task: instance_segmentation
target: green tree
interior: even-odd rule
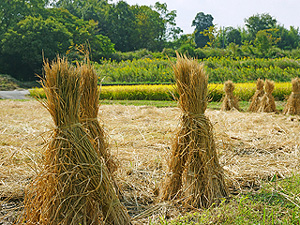
[[[1,0],[0,3],[0,37],[11,27],[12,27],[27,16],[32,15],[30,16],[35,16],[39,15],[44,8],[45,6],[48,2],[48,0]]]
[[[204,36],[202,32],[212,26],[213,26],[213,20],[214,18],[209,14],[205,14],[202,12],[198,12],[194,20],[192,22],[192,26],[195,27],[195,32],[194,30],[195,36],[195,40],[196,46],[201,48],[205,46],[209,42],[209,38],[208,36]]]
[[[280,39],[273,37],[272,32],[275,32],[277,31],[273,29],[267,29],[265,30],[261,30],[257,32],[256,37],[254,41],[254,43],[257,48],[261,54],[261,56],[266,57],[268,56],[268,53],[272,46],[277,43]]]
[[[138,46],[138,49],[145,48],[152,51],[160,51],[163,49],[165,41],[165,31],[166,33],[165,23],[158,12],[152,9],[148,6],[140,6],[136,5],[134,6],[133,6],[136,19],[136,32],[135,34],[137,38],[136,46]]]
[[[164,24],[165,30],[165,35],[164,39],[167,41],[173,41],[178,39],[180,34],[184,31],[180,28],[176,26],[176,21],[175,21],[177,14],[176,15],[176,10],[169,11],[167,8],[167,4],[166,3],[162,3],[156,2],[154,8],[159,14],[160,12],[160,16],[162,19]]]
[[[209,39],[209,41],[208,41],[206,46],[204,47],[220,47],[220,43],[217,42],[219,39],[221,32],[218,32],[216,27],[214,25],[210,27],[202,32],[200,33],[204,35],[204,37],[208,37]]]
[[[275,27],[277,23],[277,20],[267,13],[263,14],[257,14],[245,19],[245,25],[247,28],[251,36],[252,40],[255,38],[258,31],[270,29]]]
[[[17,79],[30,80],[34,79],[34,74],[36,73],[40,74],[43,60],[42,55],[44,54],[45,58],[53,59],[56,55],[65,53],[68,48],[71,44],[71,40],[72,34],[68,31],[64,25],[58,22],[53,18],[49,18],[45,20],[40,16],[36,18],[29,16],[17,24],[14,28],[10,29],[4,34],[4,38],[2,40],[2,52],[6,57],[3,63],[10,74],[14,75]]]
[[[239,30],[232,27],[227,27],[225,30],[226,43],[228,44],[233,43],[237,45],[241,45],[242,43],[242,39],[241,32]]]
[[[84,44],[88,43],[91,49],[91,56],[93,60],[98,61],[102,57],[107,57],[114,51],[114,47],[109,38],[103,35],[99,34],[98,29],[98,23],[93,20],[85,21],[82,19],[80,19],[73,15],[67,10],[62,8],[49,8],[44,15],[44,19],[52,17],[65,26],[72,35],[72,50],[76,50],[80,46]]]
[[[108,26],[107,22],[108,18],[107,12],[111,9],[111,4],[109,4],[107,0],[84,0],[86,1],[78,0],[58,0],[54,5],[59,8],[63,8],[66,9],[72,14],[77,17],[86,21],[94,20],[97,24],[98,25],[97,34],[101,34],[107,36]]]
[[[276,28],[278,29],[278,33],[277,37],[280,38],[280,39],[277,44],[278,47],[285,50],[290,50],[295,49],[300,46],[299,45],[300,39],[299,28],[294,28],[292,25],[289,30],[285,28],[282,26],[278,25]]]
[[[115,49],[123,52],[136,50],[137,48],[135,44],[136,42],[136,32],[135,28],[136,24],[136,19],[133,11],[129,4],[123,1],[121,1],[116,4],[112,5],[107,13],[107,22],[108,28],[106,34],[115,45]]]

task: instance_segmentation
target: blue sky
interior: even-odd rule
[[[300,27],[300,0],[125,0],[128,4],[132,5],[136,4],[141,5],[154,5],[158,1],[161,3],[167,3],[169,10],[177,10],[177,15],[176,22],[179,27],[184,30],[184,33],[192,33],[194,29],[190,25],[198,12],[203,12],[206,14],[211,14],[214,19],[213,23],[220,27],[223,26],[244,27],[244,19],[256,14],[268,13],[272,16],[276,18],[279,24],[284,25],[287,29],[291,26]],[[113,0],[110,2],[118,2],[118,0]]]

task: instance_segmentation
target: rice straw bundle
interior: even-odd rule
[[[179,197],[179,193],[184,197],[186,202],[194,207],[209,207],[217,198],[226,197],[228,194],[228,190],[224,180],[223,170],[219,163],[214,141],[213,132],[213,128],[208,118],[204,115],[207,105],[207,92],[208,78],[204,72],[203,65],[198,64],[197,61],[188,59],[177,55],[177,63],[173,66],[179,95],[179,105],[182,111],[181,124],[174,141],[173,148],[172,157],[169,165],[170,175],[166,178],[161,195],[162,199],[169,200]]]
[[[112,157],[109,151],[108,145],[107,136],[103,128],[100,124],[97,118],[98,117],[99,105],[100,105],[99,100],[100,91],[98,88],[98,77],[89,60],[87,56],[86,63],[81,64],[80,68],[81,80],[81,85],[82,95],[80,103],[80,120],[83,125],[88,131],[91,137],[94,148],[99,151],[100,156],[104,158],[106,165],[110,172],[113,173],[117,169],[117,165],[115,161]]]
[[[283,111],[283,114],[290,115],[300,115],[300,78],[296,78],[292,79],[292,92],[289,97],[286,105]]]
[[[234,109],[239,110],[239,108],[238,99],[233,95],[234,87],[235,89],[233,82],[230,80],[229,80],[225,82],[224,87],[225,95],[224,99],[222,103],[221,110],[224,111],[229,111]]]
[[[261,99],[261,101],[258,107],[258,112],[275,112],[277,111],[276,108],[275,100],[272,94],[274,89],[274,82],[269,80],[266,80],[264,84],[264,91],[265,91],[264,95]]]
[[[104,161],[98,154],[85,131],[80,123],[80,100],[81,96],[80,83],[80,76],[77,70],[73,67],[69,65],[66,59],[59,59],[50,65],[47,61],[44,66],[45,78],[41,80],[47,99],[41,103],[49,111],[56,127],[52,137],[45,150],[44,155],[44,165],[41,172],[26,190],[24,213],[21,222],[23,224],[32,224],[55,225],[60,224],[67,225],[80,224],[84,225],[100,223],[101,210],[105,221],[109,224],[130,224],[130,219],[125,209],[121,204],[116,194],[109,175],[109,172],[105,165]]]
[[[264,93],[264,81],[260,79],[258,79],[256,83],[256,89],[257,89],[253,96],[252,96],[250,105],[248,109],[248,111],[253,112],[257,112],[258,110],[258,108],[260,104],[261,98],[263,97]]]

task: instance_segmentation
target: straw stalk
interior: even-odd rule
[[[258,107],[258,112],[275,112],[277,111],[276,108],[275,100],[272,94],[274,89],[274,81],[266,80],[264,84],[264,90],[265,92],[262,98],[261,99],[260,103]]]
[[[264,81],[260,79],[258,79],[256,83],[256,89],[257,89],[253,96],[252,96],[250,105],[248,109],[248,111],[253,112],[257,112],[261,101],[262,96],[263,98],[264,92]]]
[[[118,199],[111,181],[110,174],[103,160],[95,149],[83,127],[80,122],[80,102],[81,98],[80,75],[76,69],[68,64],[67,60],[58,58],[51,66],[47,61],[44,66],[45,78],[42,79],[42,83],[47,99],[41,102],[51,115],[56,127],[53,132],[52,138],[47,145],[44,152],[44,161],[40,172],[26,190],[24,214],[20,222],[22,224],[29,224],[58,225],[56,224],[75,225],[81,224],[83,225],[98,224],[103,220],[107,224],[130,224],[130,218],[125,209]]]
[[[179,103],[182,113],[180,126],[173,143],[172,154],[169,164],[169,172],[163,185],[163,189],[160,196],[164,200],[171,200],[179,197],[183,197],[186,203],[195,207],[208,207],[219,198],[228,196],[228,190],[224,180],[223,170],[219,163],[213,136],[213,128],[208,118],[204,115],[207,105],[207,93],[208,77],[205,73],[202,65],[198,64],[197,61],[193,60],[177,55],[177,62],[173,67],[175,74],[179,96]]]
[[[284,114],[289,115],[300,115],[300,78],[296,78],[292,79],[292,92],[289,97],[286,105],[283,111]]]
[[[239,107],[238,100],[233,94],[233,92],[235,88],[233,82],[230,80],[229,80],[225,82],[224,86],[225,96],[222,103],[221,110],[223,111],[238,110],[239,110]]]

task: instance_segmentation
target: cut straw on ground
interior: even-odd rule
[[[132,217],[136,217],[133,224],[160,224],[160,218],[169,218],[168,221],[185,214],[190,210],[176,203],[169,202],[158,204],[159,198],[156,193],[168,172],[167,163],[171,157],[171,148],[174,135],[178,129],[181,112],[177,107],[159,108],[148,106],[102,105],[98,115],[98,119],[104,120],[106,132],[110,135],[110,143],[111,154],[119,159],[120,165],[114,175],[124,194],[123,203]],[[204,112],[214,126],[214,134],[216,147],[221,165],[224,169],[226,182],[229,187],[230,193],[237,194],[252,192],[261,188],[263,182],[272,180],[276,175],[278,179],[289,177],[299,172],[300,168],[300,135],[299,116],[295,116],[270,113],[255,113],[232,111],[223,111],[208,109]],[[1,200],[13,194],[14,198],[7,202],[1,201],[0,220],[9,224],[21,213],[12,209],[13,205],[22,207],[23,203],[25,185],[29,183],[37,170],[36,166],[41,160],[41,146],[55,127],[49,113],[37,102],[33,100],[24,102],[19,101],[1,100],[0,105],[0,178],[1,182],[0,189]],[[6,215],[5,219],[2,215]]]

